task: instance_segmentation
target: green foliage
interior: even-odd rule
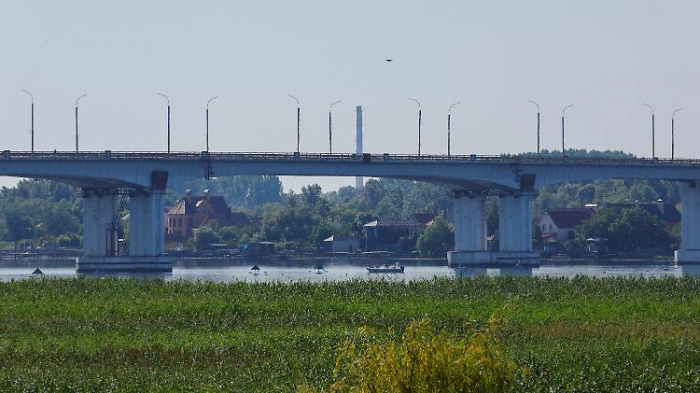
[[[605,238],[605,243],[610,250],[614,252],[631,251],[646,247],[650,248],[657,247],[669,248],[673,240],[669,232],[657,217],[640,208],[632,208],[620,209],[612,207],[604,207],[599,209],[595,215],[577,228],[576,233],[576,238],[579,243],[583,243],[587,239],[595,236]]]
[[[231,177],[217,178],[211,180],[199,179],[181,183],[172,184],[170,187],[172,191],[171,195],[176,197],[169,202],[173,203],[183,195],[188,188],[196,195],[201,195],[205,189],[209,189],[212,195],[221,195],[233,209],[237,210],[242,208],[251,209],[270,203],[280,203],[282,199],[283,190],[281,182],[278,176],[235,176]]]
[[[196,250],[201,251],[206,250],[210,250],[212,244],[216,244],[221,242],[221,239],[214,228],[208,227],[204,227],[196,230],[194,238],[194,243]]]
[[[331,386],[340,345],[350,339],[361,349],[364,343],[401,348],[401,336],[392,332],[404,332],[412,322],[426,317],[432,321],[426,337],[439,336],[448,348],[459,340],[488,329],[491,315],[504,322],[490,337],[498,339],[502,357],[529,371],[527,375],[516,375],[508,391],[667,391],[692,392],[700,389],[700,278],[613,278],[481,277],[472,279],[440,279],[416,282],[356,281],[336,283],[228,283],[115,279],[26,280],[0,283],[0,391],[293,391],[299,385],[323,387]]]
[[[428,319],[417,320],[408,325],[399,343],[391,341],[387,343],[362,342],[365,329],[360,329],[360,342],[349,340],[338,349],[338,356],[334,373],[335,380],[327,391],[334,392],[427,392],[501,392],[510,388],[517,375],[517,367],[503,352],[497,335],[498,321],[492,317],[487,328],[464,337],[444,332],[436,332]]]
[[[4,224],[0,226],[0,234],[3,240],[15,242],[25,239],[50,240],[67,233],[76,234],[81,230],[81,200],[76,197],[76,191],[71,187],[47,180],[21,180],[15,188],[9,188],[3,187],[0,191],[0,221]]]
[[[73,233],[67,233],[57,237],[57,242],[60,247],[64,247],[77,248],[81,246],[81,237]]]
[[[430,256],[428,257],[444,256],[447,251],[452,249],[454,244],[454,229],[442,216],[438,216],[433,220],[432,225],[428,226],[418,238],[416,246],[418,251],[421,256]]]

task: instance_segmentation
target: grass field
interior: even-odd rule
[[[444,279],[406,284],[383,282],[264,284],[238,283],[229,284],[98,279],[40,280],[0,283],[0,391],[93,390],[169,391],[176,390],[213,390],[260,391],[293,390],[302,384],[329,386],[338,347],[362,327],[377,340],[398,340],[409,322],[427,317],[441,330],[463,335],[485,326],[492,315],[503,321],[498,336],[508,358],[531,373],[518,381],[515,390],[602,391],[700,391],[700,279],[582,278],[486,277],[473,279]]]

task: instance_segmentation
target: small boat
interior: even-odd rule
[[[383,264],[385,265],[378,265],[367,267],[368,272],[371,273],[404,273],[404,266],[400,266],[397,264],[389,265]]]

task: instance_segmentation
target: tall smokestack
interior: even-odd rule
[[[356,153],[361,156],[363,153],[362,128],[363,126],[362,119],[362,106],[356,106]],[[356,180],[356,185],[355,183],[356,190],[363,190],[363,177],[357,175]]]

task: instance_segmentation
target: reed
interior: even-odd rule
[[[364,332],[377,342],[400,342],[401,335],[412,322],[426,318],[442,333],[463,337],[487,327],[492,316],[504,322],[497,335],[507,361],[530,371],[512,384],[511,390],[586,390],[607,391],[632,390],[700,391],[700,301],[700,278],[586,278],[481,277],[401,283],[374,281],[358,281],[334,283],[227,283],[115,279],[45,279],[0,283],[0,391],[112,390],[143,391],[200,390],[270,391],[293,390],[300,386],[332,386],[335,362],[342,344]]]

